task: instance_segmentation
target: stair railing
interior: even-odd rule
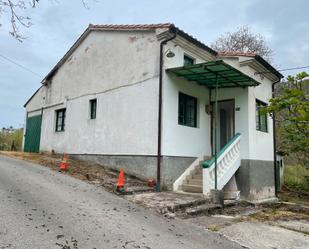
[[[217,189],[220,190],[223,188],[235,173],[240,166],[241,157],[240,154],[240,148],[241,134],[237,133],[217,154]],[[212,159],[204,162],[202,165],[203,169],[203,195],[209,195],[211,189],[215,189],[215,157],[212,157]]]

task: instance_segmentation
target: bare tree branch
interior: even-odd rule
[[[211,47],[216,50],[222,52],[222,51],[229,52],[253,52],[257,53],[265,59],[269,61],[272,61],[273,52],[267,45],[264,37],[259,34],[254,34],[248,26],[243,26],[238,28],[235,32],[228,32],[218,38],[215,42],[211,44]]]
[[[23,13],[27,8],[35,8],[39,2],[41,0],[0,0],[0,29],[2,26],[2,22],[1,18],[3,18],[5,13],[6,15],[7,13],[10,23],[11,29],[9,32],[14,38],[21,42],[25,39],[25,38],[20,31],[20,27],[30,28],[28,27],[32,26],[31,19],[31,18]],[[81,0],[83,5],[86,9],[90,9],[87,3],[87,0]]]

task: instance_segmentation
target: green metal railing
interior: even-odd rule
[[[219,158],[228,148],[241,134],[240,133],[236,133],[234,137],[230,140],[229,141],[226,145],[221,148],[221,149],[217,154],[217,158]],[[215,163],[215,159],[216,159],[214,155],[210,160],[204,162],[202,165],[203,168],[208,168]]]

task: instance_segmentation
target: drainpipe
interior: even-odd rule
[[[163,68],[164,59],[163,56],[163,49],[165,44],[170,41],[177,37],[176,36],[176,30],[171,28],[170,27],[170,31],[173,32],[173,36],[165,40],[163,40],[160,44],[160,56],[159,75],[159,97],[158,116],[158,139],[157,158],[157,184],[156,189],[159,193],[160,192],[161,186],[161,155],[161,146],[162,126],[162,88]]]
[[[277,198],[277,180],[278,182],[277,175],[277,168],[276,166],[277,162],[276,153],[277,155],[276,146],[277,145],[276,138],[276,132],[275,115],[275,111],[273,114],[273,141],[274,159],[274,173],[275,191],[275,195]],[[272,98],[276,97],[275,96],[275,85],[281,81],[281,79],[278,80],[272,83]]]

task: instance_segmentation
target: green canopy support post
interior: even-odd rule
[[[217,129],[218,105],[218,74],[216,74],[216,80],[215,78],[216,83],[215,88],[215,109],[214,132],[214,144],[215,162],[215,190],[217,190]]]

